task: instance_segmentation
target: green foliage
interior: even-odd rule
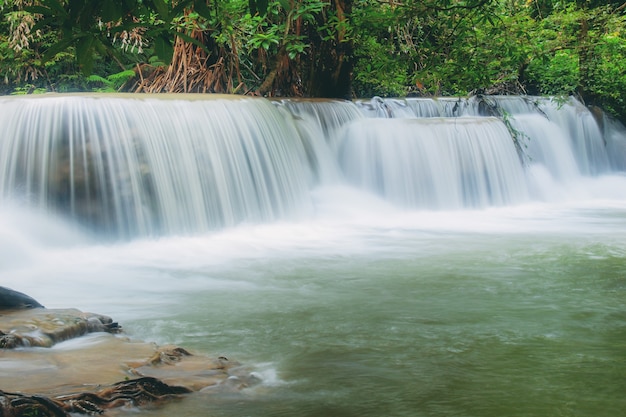
[[[575,51],[569,50],[556,51],[553,56],[544,56],[531,61],[526,71],[527,80],[535,85],[542,94],[553,95],[568,95],[575,94],[577,90],[580,76],[579,71],[579,58]]]
[[[626,119],[626,37],[623,28],[622,31],[606,34],[600,38],[593,51],[593,61],[588,86],[589,92],[593,95],[597,102],[597,104],[614,115]]]
[[[626,90],[626,17],[614,7],[599,5],[593,8],[591,2],[570,2],[553,8],[551,14],[536,23],[535,44],[526,73],[527,82],[536,88],[536,93],[552,95],[564,95],[577,94],[590,103],[598,105],[617,117],[626,120],[626,104],[623,97]]]
[[[38,87],[32,84],[25,84],[23,85],[15,88],[11,93],[11,95],[17,95],[38,94],[42,94],[47,92],[47,89],[45,88]]]
[[[87,77],[87,81],[91,84],[95,84],[98,86],[92,89],[97,92],[117,92],[130,80],[134,78],[136,74],[133,70],[126,70],[107,76],[106,78],[98,75],[93,74]]]
[[[129,84],[137,64],[148,63],[153,67],[169,65],[177,38],[202,47],[208,56],[207,66],[229,61],[231,78],[236,73],[237,83],[246,83],[247,92],[260,86],[275,73],[283,85],[303,83],[316,71],[337,72],[342,64],[349,65],[354,96],[457,95],[480,91],[491,93],[524,93],[554,95],[576,94],[626,120],[626,24],[622,0],[425,0],[421,1],[333,0],[127,0],[120,2],[113,0],[37,0],[25,9],[16,0],[1,0],[0,45],[0,74],[6,86],[5,92],[73,91],[86,90],[116,91]],[[301,91],[305,95],[315,90],[300,86],[283,92]]]
[[[390,97],[405,96],[409,90],[408,86],[409,82],[405,65],[398,57],[394,50],[383,45],[373,36],[366,36],[359,39],[358,60],[354,68],[353,87],[359,92],[361,96],[377,96]]]

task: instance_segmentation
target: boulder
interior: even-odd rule
[[[41,304],[29,296],[17,291],[4,287],[0,287],[0,310],[30,309],[33,308],[44,308]]]

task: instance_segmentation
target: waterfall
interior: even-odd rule
[[[305,148],[293,123],[281,115],[269,102],[262,100],[220,98],[207,100],[107,97],[53,96],[33,99],[5,98],[0,101],[0,124],[3,128],[0,150],[0,195],[4,198],[19,198],[46,210],[60,211],[116,236],[127,236],[197,232],[233,225],[243,221],[264,221],[298,215],[310,205],[307,193],[312,173],[308,166]]]
[[[615,120],[610,118],[603,114],[603,118],[604,134],[603,138],[609,157],[612,169],[620,171],[626,171],[626,128],[620,123]]]
[[[609,158],[606,145],[602,137],[602,133],[598,124],[589,110],[580,103],[571,99],[566,102],[560,104],[549,101],[543,101],[541,108],[548,116],[548,118],[558,124],[571,139],[572,148],[581,172],[588,175],[595,175],[607,172],[610,168]]]
[[[622,125],[606,116],[596,117],[578,101],[531,97],[420,98],[355,100],[269,100],[257,98],[193,95],[153,96],[123,95],[48,95],[41,97],[5,97],[0,99],[0,202],[18,202],[50,213],[61,214],[90,228],[121,238],[170,234],[190,234],[243,223],[306,218],[316,211],[310,191],[322,185],[347,184],[362,192],[372,193],[404,209],[463,210],[550,200],[555,189],[566,195],[586,178],[622,174],[626,166],[626,131]]]
[[[339,158],[347,178],[357,185],[382,195],[392,201],[408,207],[440,209],[452,209],[511,204],[527,200],[527,188],[522,164],[507,130],[503,123],[494,118],[459,118],[452,121],[446,118],[391,120],[377,119],[351,124],[346,131]]]
[[[452,118],[468,116],[479,117],[501,115],[525,138],[533,138],[532,150],[528,152],[531,160],[534,156],[549,165],[548,169],[554,173],[556,164],[569,171],[566,175],[578,175],[595,176],[624,170],[626,158],[624,126],[602,113],[597,117],[581,103],[573,98],[560,98],[521,96],[474,96],[468,98],[456,97],[389,99],[375,98],[359,102],[359,107],[367,117],[407,118],[444,117]],[[546,152],[549,147],[559,154],[554,154],[551,161],[544,161],[540,155]],[[406,109],[412,112],[412,116],[407,116]],[[403,109],[400,113],[394,109]],[[576,161],[570,161],[573,155]]]
[[[338,100],[310,100],[284,99],[274,101],[278,108],[284,110],[286,117],[293,116],[294,122],[299,132],[303,137],[303,142],[307,144],[309,161],[317,175],[318,183],[323,184],[337,181],[340,175],[333,153],[339,133],[345,125],[354,120],[363,118],[362,114],[352,102]]]

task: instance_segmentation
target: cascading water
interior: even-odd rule
[[[0,123],[4,130],[0,148],[0,194],[4,198],[20,198],[42,208],[64,213],[119,236],[153,235],[198,232],[234,225],[244,221],[263,221],[299,215],[307,210],[307,194],[312,176],[306,157],[305,145],[292,121],[282,116],[268,101],[219,99],[191,101],[138,98],[64,96],[33,99],[7,98],[0,101]]]
[[[507,130],[503,123],[494,118],[460,118],[453,121],[446,119],[430,118],[425,120],[397,120],[376,119],[361,121],[347,126],[344,139],[339,154],[339,160],[347,178],[359,186],[377,193],[394,202],[406,207],[438,209],[453,209],[505,205],[528,200],[528,193],[522,164]]]
[[[5,129],[0,148],[0,195],[5,199],[21,199],[42,208],[64,213],[119,236],[137,236],[200,232],[248,222],[259,222],[301,216],[310,210],[309,191],[314,185],[345,181],[408,208],[457,209],[519,204],[533,198],[546,199],[549,193],[538,183],[575,181],[579,175],[595,175],[623,167],[625,158],[618,128],[603,134],[589,111],[573,100],[558,105],[544,98],[492,97],[485,99],[375,99],[359,102],[288,100],[272,102],[261,99],[218,99],[208,100],[68,96],[31,99],[7,97],[0,102],[0,122]],[[498,107],[505,118],[479,116]],[[610,161],[607,136],[612,146]]]
[[[594,118],[579,102],[527,97],[421,98],[345,101],[279,100],[201,96],[58,96],[0,98],[0,284],[31,295],[48,308],[74,308],[109,315],[122,324],[128,338],[178,346],[210,356],[226,356],[243,364],[241,372],[252,372],[259,385],[246,387],[234,377],[226,382],[241,391],[224,393],[219,386],[188,395],[178,401],[140,411],[146,417],[250,416],[471,417],[532,416],[614,417],[623,414],[626,370],[625,335],[626,183],[626,130],[607,116]],[[73,368],[72,358],[84,354],[85,344],[104,351],[110,346],[97,337],[51,347],[52,353],[67,352],[68,360],[51,360],[44,350],[23,349],[15,354],[33,359],[18,361],[5,352],[0,357],[0,390],[10,390],[18,379],[30,394],[43,394],[35,387],[66,389],[58,375],[75,373],[76,381],[92,381],[94,369]],[[137,416],[137,409],[121,408],[114,415]],[[135,378],[119,368],[120,379]]]
[[[518,203],[531,200],[550,201],[557,188],[568,188],[575,199],[581,195],[575,184],[582,178],[622,172],[626,155],[623,128],[605,116],[604,133],[594,115],[580,103],[573,99],[563,101],[537,97],[490,96],[489,97],[389,100],[379,98],[358,102],[364,114],[370,117],[407,119],[407,111],[413,111],[410,126],[402,119],[385,128],[364,127],[367,121],[348,128],[360,131],[357,135],[346,134],[344,146],[350,146],[343,161],[348,175],[355,182],[364,185],[385,195],[385,172],[396,172],[394,179],[389,181],[397,187],[408,182],[413,182],[404,195],[415,193],[423,198],[421,206],[441,209]],[[503,165],[497,173],[474,163],[473,175],[461,170],[461,164],[454,162],[456,155],[444,150],[450,140],[466,137],[459,142],[466,146],[470,143],[479,144],[478,154],[489,153],[490,157],[481,156],[480,160],[493,164],[497,161]],[[443,180],[435,188],[443,193],[447,189],[458,190],[472,197],[449,199],[449,204],[438,204],[433,192],[417,189],[424,184],[432,184],[437,177]],[[497,115],[502,125],[496,135],[504,141],[499,151],[493,151],[493,136],[478,129],[486,117]],[[493,192],[488,184],[477,187],[475,176],[481,169],[484,181],[510,181],[508,185],[496,188],[508,190],[493,198],[487,196]],[[358,154],[357,159],[368,158],[371,169],[355,168],[355,162],[350,160],[352,154]],[[518,163],[511,162],[510,152],[514,144],[523,163],[522,174]],[[427,152],[416,149],[429,141],[438,144],[439,150],[433,147]],[[398,153],[392,158],[384,158],[381,145]],[[438,128],[433,131],[431,118],[438,118]],[[466,151],[461,153],[465,159],[478,153]],[[464,173],[445,179],[441,178],[456,171]],[[426,167],[441,168],[444,164],[451,164],[437,172]],[[562,197],[568,197],[562,189],[555,193]],[[405,143],[412,143],[415,152],[408,149]],[[423,169],[422,174],[415,175],[414,169]],[[359,141],[363,143],[358,152],[355,148]],[[372,140],[379,141],[378,145],[372,147]],[[464,185],[458,185],[461,178],[466,181]],[[462,129],[460,120],[466,120]]]
[[[624,139],[626,136],[626,128],[618,122],[609,118],[603,114],[604,135],[603,136],[610,162],[614,170],[621,171],[626,171],[626,142]]]

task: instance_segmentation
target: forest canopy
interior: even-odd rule
[[[21,94],[51,91],[209,92],[277,96],[330,97],[387,97],[486,94],[576,95],[588,104],[598,105],[623,121],[626,117],[626,2],[618,0],[191,0],[0,0],[0,71],[3,81],[0,93]]]

